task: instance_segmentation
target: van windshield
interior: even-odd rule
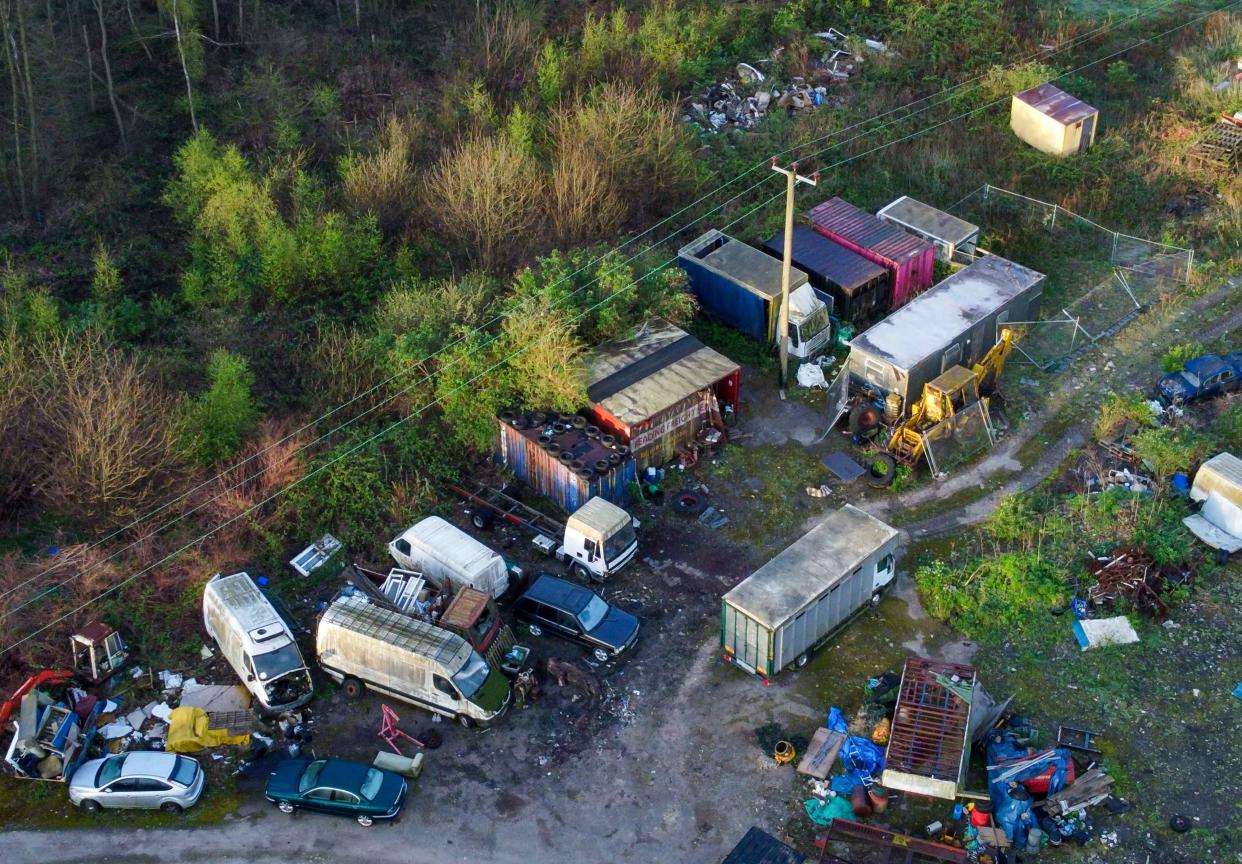
[[[454,683],[463,697],[469,699],[475,694],[487,679],[490,669],[484,659],[476,652],[472,652],[466,663],[452,678]]]
[[[303,662],[295,643],[290,642],[274,650],[266,653],[253,655],[252,659],[256,674],[261,681],[270,681],[289,673],[303,668]]]
[[[632,522],[628,522],[605,541],[604,557],[606,562],[611,563],[635,543],[636,537]]]

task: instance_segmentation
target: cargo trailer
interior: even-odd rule
[[[841,320],[856,322],[871,320],[887,310],[891,280],[888,270],[806,226],[795,225],[792,234],[792,264],[806,273],[813,289],[831,299],[831,311]],[[778,231],[764,245],[764,250],[776,259],[783,259],[784,231]]]
[[[852,387],[869,389],[883,396],[896,393],[901,399],[903,411],[921,398],[924,385],[957,364],[969,369],[996,345],[1006,324],[1036,320],[1045,275],[995,255],[985,255],[851,340],[847,366]]]
[[[894,578],[898,530],[852,505],[846,504],[723,596],[721,616],[721,645],[726,660],[766,681],[790,665],[804,666],[812,649],[820,646]]]

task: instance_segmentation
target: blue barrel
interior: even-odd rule
[[[1177,472],[1172,475],[1171,484],[1176,494],[1183,496],[1188,496],[1190,489],[1190,479],[1188,475],[1181,472]]]

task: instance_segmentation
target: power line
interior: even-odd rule
[[[402,370],[364,392],[353,397],[315,420],[309,421],[298,429],[250,456],[241,462],[222,470],[214,476],[204,481],[171,501],[152,511],[148,514],[135,520],[128,525],[119,529],[88,547],[87,551],[93,549],[173,505],[199,490],[237,470],[267,452],[336,413],[348,405],[368,396],[400,377],[406,375],[408,371]],[[48,588],[23,602],[3,615],[1,620],[32,604],[56,589],[65,585],[117,557],[125,551],[134,547],[148,537],[152,537],[161,533],[171,526],[193,514],[249,481],[258,476],[257,472],[249,477],[244,477],[226,489],[219,491],[211,498],[182,513],[125,546],[119,548],[107,557],[99,561],[93,562],[75,576]],[[554,287],[564,281],[572,278],[615,252],[626,247],[665,224],[752,173],[766,163],[760,162],[688,205],[620,245],[587,263],[572,273],[557,280],[549,288]],[[981,75],[968,81],[918,99],[865,119],[842,129],[831,132],[783,151],[779,155],[783,155],[853,129],[858,128],[874,120],[886,117],[937,96],[950,94],[966,86],[973,86],[974,82],[982,80],[985,76]],[[1179,0],[1162,0],[1162,2],[1155,3],[1140,12],[1136,12],[1127,18],[1099,27],[1094,30],[1078,36],[1061,46],[1050,52],[1044,52],[1014,61],[1001,68],[1011,68],[1039,56],[1047,56],[1067,50],[1084,40],[1093,36],[1116,28],[1123,21],[1127,23],[1152,12],[1159,8],[1166,8]],[[428,381],[433,377],[433,373],[428,373],[419,380],[392,394],[381,402],[356,415],[349,420],[341,424],[300,447],[293,453],[285,457],[285,461],[332,436],[418,386]],[[863,138],[946,103],[951,100],[946,98],[932,105],[926,106],[903,117],[884,124],[822,149],[808,158],[813,158],[830,149],[836,149]],[[965,112],[926,130],[922,130],[905,137],[841,161],[838,165],[843,164],[868,154],[916,136],[954,121],[964,116],[968,116],[1007,100],[1007,97],[969,112]],[[495,316],[486,322],[465,333],[452,342],[445,345],[421,360],[416,365],[421,365],[459,344],[471,335],[477,334],[501,320],[506,312]],[[752,191],[772,178],[768,175],[762,180],[754,184],[703,214],[688,224],[676,230],[655,244],[657,245],[684,231],[688,227]],[[45,570],[0,593],[1,598],[47,575],[67,563],[67,559],[53,565]],[[561,299],[568,300],[598,281],[602,277],[598,276]],[[643,250],[618,264],[609,273],[615,272],[624,266],[645,254],[649,250]],[[1072,71],[1078,71],[1104,59],[1111,59],[1111,57],[1102,58]],[[487,342],[482,347],[492,344],[500,337],[497,333]],[[459,362],[461,358],[455,358],[445,369],[449,368]],[[1148,40],[1143,40],[1118,53],[1122,53]],[[1072,73],[1064,73],[1054,80]],[[1209,15],[1221,10],[1213,10]],[[1221,9],[1228,8],[1229,4]],[[1192,22],[1186,22],[1185,26]]]

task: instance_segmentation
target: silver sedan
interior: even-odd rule
[[[95,812],[105,807],[123,809],[158,809],[167,813],[178,813],[196,803],[204,789],[204,773],[195,759],[166,752],[133,752],[87,761],[75,771],[69,785],[69,796],[72,803],[87,812]]]

